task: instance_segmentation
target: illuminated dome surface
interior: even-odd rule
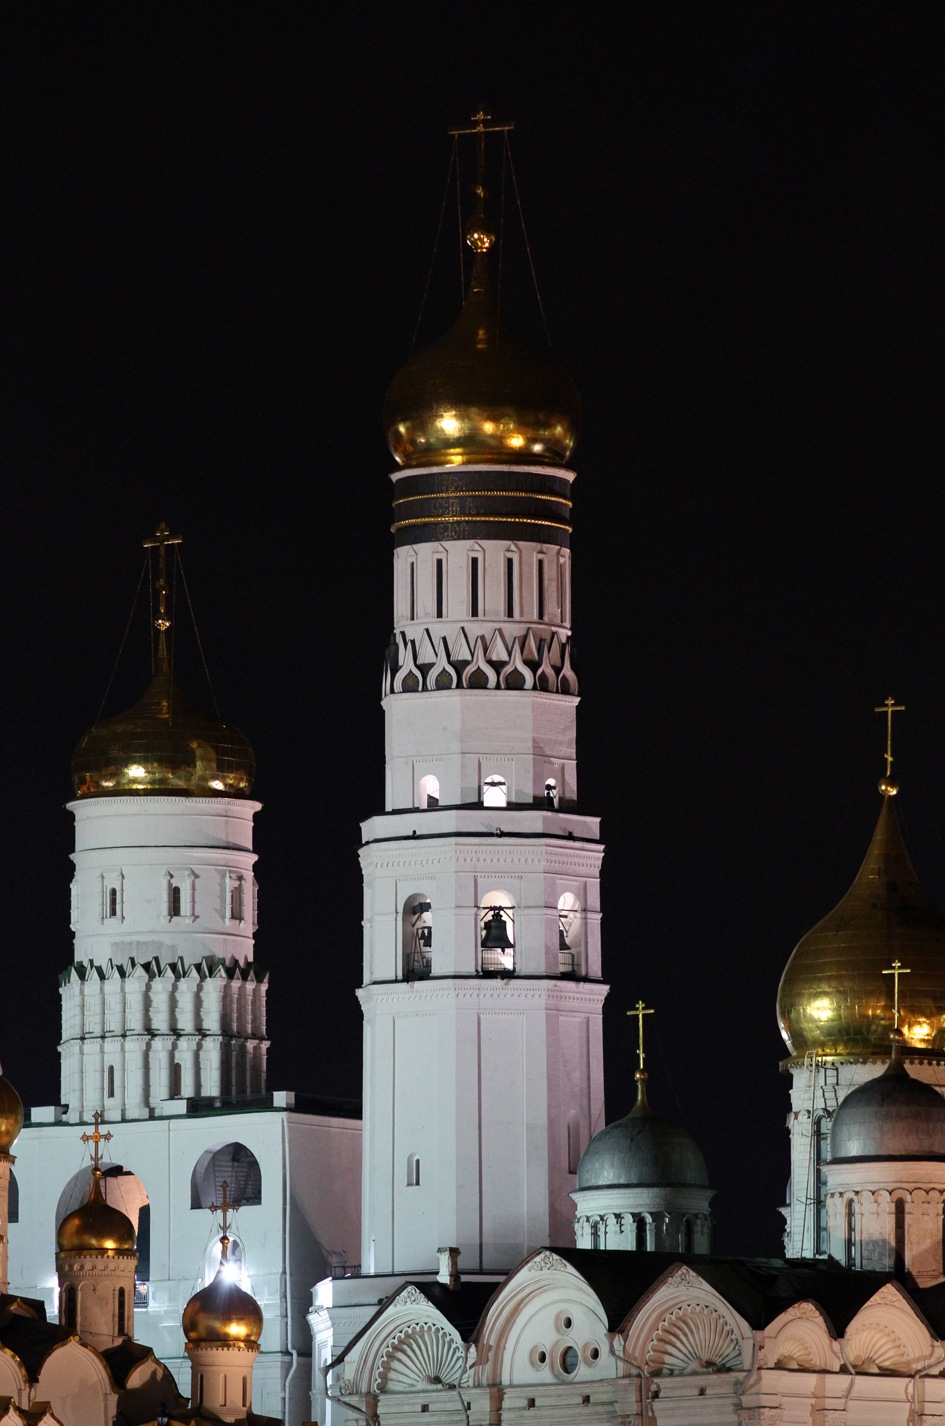
[[[870,848],[853,884],[839,904],[798,943],[783,974],[778,995],[778,1023],[792,1057],[814,1050],[834,1056],[888,1055],[894,1016],[892,975],[884,975],[896,959],[910,971],[899,978],[900,1024],[906,1050],[945,1051],[945,919],[920,885],[903,842],[891,796],[885,797]]]
[[[241,731],[194,708],[162,659],[143,697],[127,712],[99,722],[81,739],[72,762],[73,783],[78,797],[154,794],[209,797],[244,797],[250,793],[255,772],[255,757],[250,743]]]
[[[255,1299],[227,1277],[227,1263],[225,1255],[212,1282],[189,1299],[182,1316],[183,1331],[188,1342],[211,1342],[241,1344],[254,1344],[258,1342],[263,1328],[263,1315]]]
[[[708,1187],[708,1177],[704,1158],[698,1146],[687,1131],[655,1114],[648,1103],[644,1078],[638,1077],[638,1100],[629,1115],[607,1126],[591,1139],[579,1162],[576,1189],[646,1186],[687,1186]]]
[[[59,1227],[57,1238],[59,1251],[75,1253],[93,1252],[126,1253],[135,1251],[135,1232],[130,1219],[123,1213],[106,1202],[102,1192],[100,1170],[93,1169],[92,1187],[87,1201],[65,1217]]]
[[[883,1073],[849,1093],[836,1111],[830,1133],[830,1161],[872,1160],[879,1159],[945,1160],[945,1098],[931,1085],[911,1076],[896,1052]]]
[[[445,338],[411,358],[390,384],[384,404],[384,424],[390,450],[399,464],[406,467],[482,463],[566,463],[576,441],[580,410],[579,397],[570,376],[547,355],[505,338],[490,290],[486,252],[478,251],[469,292],[459,319]]]
[[[0,1071],[0,1153],[9,1153],[22,1128],[24,1117],[23,1104],[16,1090],[6,1077]]]

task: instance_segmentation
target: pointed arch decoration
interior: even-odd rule
[[[484,636],[479,636],[476,640],[472,659],[462,675],[462,687],[467,688],[496,689],[498,681],[496,674],[486,655]]]
[[[516,690],[531,690],[534,686],[534,675],[524,662],[518,640],[514,640],[512,646],[510,657],[500,677],[500,685],[503,689]]]

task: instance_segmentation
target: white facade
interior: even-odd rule
[[[502,1271],[542,1241],[568,1241],[577,1159],[603,1113],[599,877],[602,854],[597,819],[575,812],[577,683],[569,658],[570,555],[565,542],[540,543],[543,518],[514,519],[532,539],[499,540],[479,537],[493,528],[471,514],[460,538],[438,539],[437,518],[420,515],[441,484],[481,489],[485,500],[548,500],[568,509],[572,474],[555,466],[465,466],[395,471],[395,511],[417,541],[398,540],[394,563],[395,630],[385,676],[386,812],[364,823],[364,1078],[363,1270],[379,1274],[429,1270],[442,1243],[461,1249],[463,1271]]]
[[[169,1100],[259,1094],[266,1089],[266,981],[257,982],[252,966],[256,900],[251,826],[259,803],[222,797],[118,796],[80,799],[69,804],[76,818],[75,872],[71,899],[74,963],[62,979],[61,1095],[70,1123],[87,1122],[97,1109],[108,1120],[147,1118]]]
[[[239,1245],[246,1286],[262,1308],[265,1323],[253,1377],[254,1409],[296,1423],[309,1417],[311,1339],[306,1320],[312,1284],[337,1264],[358,1259],[359,1221],[357,1194],[347,1190],[360,1179],[360,1122],[294,1111],[290,1095],[276,1095],[284,1107],[238,1113],[178,1114],[117,1125],[103,1166],[107,1200],[128,1213],[140,1234],[142,1207],[147,1204],[150,1224],[150,1261],[144,1281],[139,1264],[138,1301],[148,1304],[134,1311],[134,1339],[152,1348],[175,1373],[185,1396],[191,1385],[180,1316],[192,1293],[214,1277],[219,1243],[207,1202],[219,1199],[219,1175],[232,1172],[232,1146],[242,1146],[258,1167],[258,1202],[247,1202],[236,1214],[230,1236]],[[18,1138],[15,1172],[20,1191],[19,1221],[10,1225],[10,1273],[14,1291],[42,1300],[53,1318],[58,1308],[55,1257],[57,1224],[87,1194],[88,1157],[75,1126],[33,1123]],[[217,1177],[208,1163],[214,1151],[221,1153]],[[236,1155],[247,1183],[247,1156]]]

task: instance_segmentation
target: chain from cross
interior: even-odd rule
[[[641,1072],[644,1068],[644,1042],[643,1019],[645,1015],[655,1013],[653,1008],[646,1008],[642,1000],[638,1000],[636,1007],[626,1012],[628,1016],[636,1017],[638,1022],[638,1067]]]
[[[911,969],[903,967],[897,958],[892,964],[891,968],[882,970],[882,975],[892,975],[894,984],[894,1027],[897,1031],[899,1027],[899,976],[911,973]]]
[[[155,586],[158,597],[158,615],[155,621],[155,626],[163,636],[170,626],[170,620],[167,615],[167,561],[166,550],[168,545],[180,545],[183,541],[182,537],[172,536],[166,523],[162,521],[156,530],[154,536],[145,538],[142,543],[145,549],[158,548],[158,578]]]
[[[229,1243],[229,1214],[238,1210],[240,1204],[230,1200],[228,1196],[229,1185],[227,1180],[223,1180],[221,1186],[221,1204],[213,1203],[208,1206],[211,1212],[221,1214],[222,1232],[224,1240]]]
[[[92,1134],[83,1133],[80,1137],[83,1144],[92,1144],[93,1170],[98,1171],[100,1167],[100,1144],[111,1141],[113,1136],[110,1131],[101,1133],[99,1128],[102,1116],[98,1110],[93,1115],[93,1130]]]
[[[874,708],[875,713],[885,713],[887,717],[887,734],[885,758],[886,764],[886,777],[890,777],[893,760],[891,749],[892,727],[892,717],[894,712],[905,711],[905,706],[895,704],[895,700],[890,696],[885,700],[884,705]]]

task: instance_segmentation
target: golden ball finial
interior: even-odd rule
[[[896,796],[899,790],[898,784],[894,781],[888,778],[882,778],[878,784],[878,789],[883,796],[888,797]]]

